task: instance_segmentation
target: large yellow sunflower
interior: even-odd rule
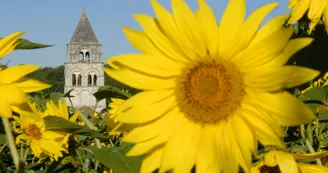
[[[304,16],[304,15],[308,10],[307,18],[311,21],[310,26],[310,31],[309,29],[310,33],[324,15],[324,23],[326,27],[327,30],[328,28],[328,18],[328,0],[289,0],[289,4],[288,7],[289,9],[293,8],[292,12],[291,17],[289,20],[289,23],[292,23],[296,22]]]
[[[61,145],[57,140],[63,138],[64,136],[63,134],[51,131],[47,131],[45,125],[42,114],[39,112],[33,111],[33,113],[27,112],[22,112],[19,117],[13,116],[17,123],[19,123],[23,133],[16,137],[16,143],[19,143],[20,140],[26,140],[27,144],[31,146],[32,151],[35,156],[40,158],[44,157],[44,153],[45,154],[58,161],[58,157],[62,157],[62,151],[67,152]],[[32,104],[31,107],[35,107]]]
[[[25,64],[27,65],[19,65],[7,68],[0,69],[0,116],[8,118],[12,117],[12,110],[16,111],[23,110],[29,110],[29,108],[26,104],[28,100],[25,93],[33,92],[42,90],[50,87],[50,85],[41,82],[36,80],[25,78],[24,76],[37,70],[40,66]],[[17,41],[24,32],[17,32],[5,37],[0,40],[0,60],[6,55],[12,52],[12,51],[17,45]]]
[[[328,168],[321,166],[310,164],[305,164],[298,161],[302,160],[312,160],[317,158],[321,158],[322,156],[327,155],[327,152],[316,153],[312,154],[294,154],[288,153],[281,151],[276,150],[272,150],[265,154],[265,155],[263,159],[257,165],[252,168],[252,173],[324,173],[328,172]]]
[[[105,72],[111,77],[134,88],[144,90],[125,101],[119,108],[118,122],[139,126],[122,139],[127,142],[137,143],[126,155],[132,156],[145,154],[145,158],[141,168],[141,172],[150,172],[158,167],[161,173],[171,169],[179,173],[189,172],[195,164],[197,173],[210,172],[237,173],[239,165],[248,173],[251,168],[251,153],[257,150],[257,140],[264,145],[274,145],[285,147],[279,138],[285,135],[279,126],[292,126],[310,122],[315,117],[312,111],[304,104],[292,95],[284,91],[284,88],[293,87],[306,82],[317,76],[319,72],[311,69],[295,66],[283,66],[290,56],[311,42],[311,38],[290,39],[293,32],[291,28],[283,29],[282,25],[289,15],[285,15],[274,18],[259,30],[262,21],[272,9],[276,7],[278,3],[271,3],[260,8],[254,12],[245,20],[245,0],[231,0],[228,4],[218,27],[215,15],[204,0],[198,0],[199,8],[195,15],[183,0],[172,0],[172,14],[160,5],[156,0],[151,0],[157,18],[142,14],[134,15],[144,31],[124,28],[125,33],[132,44],[144,54],[126,54],[113,57],[107,60],[112,68],[105,68]]]

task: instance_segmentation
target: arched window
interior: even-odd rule
[[[90,61],[90,53],[88,52],[85,53],[86,61]]]
[[[97,77],[98,76],[94,75],[93,80],[93,86],[96,86],[97,84]]]
[[[88,78],[88,86],[91,86],[92,84],[92,77],[89,73]]]
[[[72,85],[75,86],[76,86],[76,75],[74,73],[72,76]]]
[[[84,61],[84,55],[82,51],[81,53],[80,51],[79,56],[80,61]]]
[[[82,82],[82,77],[80,73],[78,76],[78,86],[81,86]]]

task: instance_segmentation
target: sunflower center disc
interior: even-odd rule
[[[26,129],[26,132],[27,134],[35,139],[40,140],[42,138],[42,134],[40,128],[34,124],[33,124],[29,125],[28,129]]]
[[[191,65],[183,71],[181,76],[178,80],[176,90],[176,94],[178,102],[178,105],[187,118],[192,121],[199,124],[215,124],[233,114],[240,106],[240,104],[245,94],[243,82],[243,75],[234,64],[228,61],[209,60],[205,61],[201,61]]]

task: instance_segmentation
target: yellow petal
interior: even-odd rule
[[[257,33],[261,24],[264,19],[264,18],[279,4],[275,2],[275,3],[268,4],[261,7],[252,13],[247,19],[243,25],[239,30],[238,35],[238,45],[234,45],[235,51],[241,50],[248,46],[251,41],[256,33]]]
[[[181,34],[177,27],[176,23],[172,14],[157,2],[157,0],[151,0],[152,5],[154,9],[158,22],[159,25],[162,30],[171,42],[178,46],[181,51],[187,59],[192,59],[196,57],[198,56],[193,48],[193,44],[189,42],[184,34]]]
[[[173,0],[172,2],[171,0],[172,6],[173,16],[175,20],[177,26],[180,32],[184,37],[184,41],[190,42],[192,46],[192,49],[196,51],[199,56],[202,57],[206,56],[207,52],[205,36],[202,31],[202,29],[200,23],[195,16],[192,11],[184,1],[185,0]],[[193,59],[196,58],[195,56]]]
[[[295,4],[295,5],[292,12],[291,17],[288,22],[290,24],[291,24],[298,21],[305,13],[309,8],[311,0],[302,0]]]
[[[278,165],[281,171],[281,173],[299,173],[297,164],[292,155],[282,152],[280,152],[276,155],[277,159]]]
[[[229,58],[233,52],[230,52],[230,50],[234,45],[235,41],[240,39],[236,37],[239,29],[242,28],[244,21],[246,13],[246,7],[245,0],[230,0],[223,14],[222,18],[220,22],[219,31],[219,56]]]
[[[184,119],[185,121],[185,117],[178,115],[174,123],[170,124],[170,128],[167,129],[157,136],[151,139],[144,142],[135,143],[137,144],[125,155],[130,156],[135,156],[142,155],[150,151],[156,147],[158,147],[161,145],[165,144],[169,139],[176,131],[177,129],[181,128],[181,123]],[[124,137],[122,140],[127,142]]]
[[[278,165],[278,155],[282,153],[281,151],[271,150],[269,152],[265,153],[263,161],[264,161],[264,165],[271,167],[274,167]]]
[[[324,11],[327,6],[327,0],[315,1],[312,0],[310,4],[308,14],[308,18],[311,20],[320,20],[321,17]]]
[[[120,115],[117,119],[117,121],[119,121],[123,123],[132,124],[141,124],[149,122],[161,117],[167,114],[167,112],[174,108],[176,105],[176,101],[174,96],[170,96],[161,101],[148,106],[142,106],[134,107],[124,112],[120,113]]]
[[[204,126],[201,133],[202,138],[200,143],[199,141],[199,145],[196,158],[196,172],[220,172],[220,170],[218,162],[219,162],[218,157],[218,153],[212,151],[216,151],[217,144],[216,140],[214,136],[216,135],[216,130],[213,126],[207,125],[209,126]]]
[[[244,109],[242,113],[240,114],[241,116],[256,135],[256,139],[263,145],[275,145],[284,148],[284,144],[282,142],[280,138],[280,136],[274,129],[277,127],[272,127],[273,124],[265,120],[262,116],[261,112],[253,108],[249,107],[248,109]],[[278,123],[277,125],[275,126],[280,127]]]
[[[104,68],[104,71],[112,78],[122,83],[134,88],[144,90],[154,90],[169,89],[174,87],[175,85],[175,78],[158,78],[153,76],[149,76],[145,74],[138,73],[138,72],[127,69],[121,69],[113,70],[108,68]]]
[[[290,94],[287,92],[278,92],[280,93],[270,94],[255,94],[258,95],[253,97],[255,98],[250,101],[250,102],[254,103],[253,104],[271,114],[272,118],[276,120],[279,125],[284,126],[293,126],[310,123],[313,119],[314,121],[315,116],[312,110],[306,105],[301,101],[294,96]]]
[[[214,57],[217,56],[218,48],[218,25],[216,19],[216,17],[214,13],[211,9],[209,5],[204,1],[206,0],[198,0],[199,8],[199,10],[197,16],[200,23],[205,34],[206,44],[210,55]]]
[[[163,53],[153,44],[149,38],[146,33],[133,29],[123,27],[123,30],[129,41],[133,46],[143,53],[147,55],[161,56],[165,55],[165,52]],[[108,64],[111,65],[113,64]]]
[[[312,164],[308,164],[298,163],[298,165],[300,169],[302,172],[303,173],[326,173],[328,172],[328,168],[323,166],[320,166]]]
[[[266,65],[268,66],[275,67],[284,65],[289,60],[291,56],[305,47],[311,44],[314,39],[310,38],[297,38],[289,41],[282,53],[279,55],[277,57],[267,64]]]
[[[278,30],[260,41],[249,46],[244,50],[236,55],[232,60],[243,69],[247,69],[251,70],[254,68],[264,65],[269,62],[276,58],[277,54],[278,56],[288,43],[291,36],[293,32],[293,28],[288,28],[286,29],[282,29]],[[279,42],[279,44],[276,43]]]
[[[174,90],[158,90],[153,91],[146,91],[140,92],[135,95],[134,95],[127,100],[119,107],[118,112],[120,112],[124,111],[133,107],[144,106],[151,105],[160,101],[174,94]]]
[[[153,172],[154,170],[159,168],[160,166],[161,159],[163,151],[163,147],[159,147],[161,148],[155,149],[155,150],[151,152],[146,154],[145,158],[142,163],[140,171],[140,173],[146,173]]]
[[[292,156],[293,156],[295,160],[312,160],[324,157],[324,156],[328,155],[328,151],[324,151],[315,153],[301,154],[292,154]]]
[[[17,87],[13,85],[0,85],[0,94],[2,98],[7,100],[10,104],[11,105],[19,105],[25,102],[27,102],[27,97],[25,93]]]
[[[0,40],[0,59],[1,59],[8,54],[12,52],[13,49],[17,46],[17,42],[16,41],[25,33],[23,32],[18,32],[11,34],[1,39]],[[1,75],[0,75],[1,77],[3,76]]]
[[[190,172],[195,163],[196,151],[197,151],[198,143],[201,142],[200,139],[201,126],[190,121],[186,119],[180,126],[172,135],[166,144],[164,148],[161,163],[161,167],[159,171],[160,173],[165,172],[173,168],[174,172]]]
[[[217,150],[219,158],[218,161],[219,167],[223,170],[219,172],[230,173],[238,173],[239,163],[238,165],[236,148],[238,148],[235,137],[233,131],[233,127],[231,127],[231,119],[226,120],[228,121],[223,121],[219,124],[218,124],[216,130]]]
[[[37,80],[25,78],[22,78],[15,82],[15,86],[19,87],[23,92],[27,93],[39,91],[46,89],[51,87],[51,85],[45,83]]]
[[[278,30],[280,30],[285,22],[290,16],[290,14],[286,14],[279,16],[275,17],[268,22],[262,27],[261,28],[256,34],[252,41],[251,41],[250,45],[255,44],[269,36],[274,33]]]
[[[320,72],[315,70],[313,70],[305,67],[293,66],[286,66],[266,68],[259,68],[248,73],[244,78],[244,83],[246,86],[251,88],[255,90],[268,91],[272,92],[281,90],[285,88],[290,88],[298,86],[302,84],[304,84],[312,80],[317,76],[321,73]],[[270,75],[270,78],[265,77]]]
[[[0,117],[9,118],[13,117],[12,116],[12,112],[11,107],[8,101],[4,98],[0,98]]]
[[[15,82],[15,81],[20,79],[28,74],[33,72],[40,68],[39,67],[39,66],[27,64],[23,64],[25,65],[19,65],[10,67],[0,71],[0,83],[7,84],[9,84]]]
[[[168,124],[170,124],[171,127],[171,125],[176,123],[177,116],[179,116],[179,110],[178,108],[174,108],[171,110],[165,115],[159,119],[146,125],[135,128],[135,129],[126,135],[125,135],[124,139],[127,141],[134,143],[141,142],[151,139],[159,135],[164,131],[165,131]]]
[[[251,152],[253,152],[254,153],[257,148],[257,142],[255,138],[255,134],[254,133],[241,117],[237,116],[234,116],[232,122],[236,128],[235,127],[234,134],[237,140],[235,141],[239,144],[238,145],[239,148],[235,148],[238,154],[239,161],[241,166],[246,173],[250,172],[251,167],[252,163],[252,159]]]
[[[150,39],[161,52],[169,58],[173,60],[183,62],[187,62],[187,61],[176,46],[161,32],[156,23],[154,19],[150,16],[141,14],[136,14],[138,15],[134,15],[135,18],[144,30],[147,35]]]
[[[327,32],[328,28],[328,19],[327,21],[328,17],[328,6],[326,6],[325,10],[323,16],[324,14],[324,24]]]
[[[296,3],[300,0],[289,0],[288,9],[289,9],[296,5]]]
[[[154,56],[138,54],[124,54],[116,56],[115,56],[111,58],[107,59],[108,64],[110,64],[111,63],[120,68],[130,68],[133,70],[150,75],[152,75],[162,77],[175,77],[179,75],[183,67],[183,65],[175,62],[166,57],[160,56]]]

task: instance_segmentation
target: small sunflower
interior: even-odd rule
[[[23,133],[16,137],[16,143],[20,143],[20,140],[24,140],[26,141],[28,145],[30,145],[33,153],[36,157],[43,158],[45,154],[58,161],[58,157],[63,157],[62,152],[67,152],[56,140],[63,138],[64,136],[63,134],[51,131],[46,131],[44,122],[43,117],[39,112],[27,113],[29,112],[25,112],[19,115],[21,116],[19,117],[14,116],[14,120],[15,119],[17,123],[19,123]]]
[[[112,102],[108,105],[110,108],[108,115],[105,119],[105,122],[108,128],[111,129],[111,134],[116,135],[118,135],[122,133],[122,132],[126,132],[129,131],[131,127],[127,125],[123,125],[118,122],[117,120],[119,117],[119,111],[118,111],[120,107],[125,101],[124,99],[116,98],[111,98],[111,100]],[[118,126],[119,125],[121,126]]]
[[[264,159],[260,161],[257,165],[252,168],[252,173],[324,173],[328,172],[328,168],[321,166],[310,164],[305,164],[298,161],[300,160],[312,160],[317,158],[321,158],[322,156],[327,155],[327,152],[324,152],[312,154],[292,154],[281,151],[276,150],[272,150],[265,154]]]
[[[307,16],[310,21],[311,21],[310,26],[309,32],[311,32],[321,19],[323,15],[324,17],[324,23],[326,27],[326,30],[328,30],[328,21],[325,19],[328,19],[328,0],[289,0],[289,4],[288,7],[289,9],[293,8],[292,12],[291,17],[288,22],[292,23],[296,22],[302,18],[306,12],[308,12]]]
[[[320,73],[312,69],[295,66],[284,66],[290,56],[312,42],[312,38],[290,39],[294,29],[281,27],[290,15],[284,15],[274,18],[260,29],[261,23],[268,13],[274,9],[278,3],[271,3],[260,8],[251,14],[245,22],[246,10],[245,0],[230,0],[222,17],[219,28],[214,13],[204,0],[198,0],[199,7],[195,15],[183,0],[172,0],[172,14],[164,8],[155,0],[151,0],[157,19],[147,15],[134,15],[144,31],[123,28],[130,42],[143,53],[118,55],[107,60],[111,68],[105,68],[105,72],[112,78],[133,88],[144,90],[125,101],[119,108],[118,122],[138,126],[122,139],[126,142],[136,143],[127,155],[131,156],[146,155],[141,168],[142,173],[151,172],[158,167],[160,173],[173,169],[174,172],[187,173],[196,165],[196,172],[201,173],[205,172],[238,173],[239,165],[248,173],[251,168],[251,153],[256,152],[258,141],[264,145],[273,145],[284,147],[281,137],[285,135],[280,126],[293,126],[311,122],[315,117],[312,111],[303,103],[283,89],[307,83]]]
[[[27,64],[25,65],[19,65],[7,68],[0,69],[0,116],[8,118],[12,117],[12,110],[18,112],[22,110],[26,111],[30,111],[27,105],[28,99],[25,93],[36,92],[50,87],[50,85],[44,83],[33,79],[25,78],[25,76],[37,70],[40,66],[31,65]],[[18,45],[17,41],[23,34],[23,32],[17,32],[5,37],[0,40],[0,60],[6,55],[12,52],[12,50]]]
[[[76,121],[79,116],[80,112],[79,111],[75,112],[70,118],[69,115],[67,105],[65,100],[62,100],[58,101],[58,105],[56,105],[51,99],[46,105],[46,109],[43,113],[43,116],[57,116],[63,118],[72,122],[76,122]],[[68,147],[68,140],[71,134],[67,133],[61,133],[63,134],[63,138],[58,138],[55,140],[61,144],[59,145],[65,146],[66,150]]]

